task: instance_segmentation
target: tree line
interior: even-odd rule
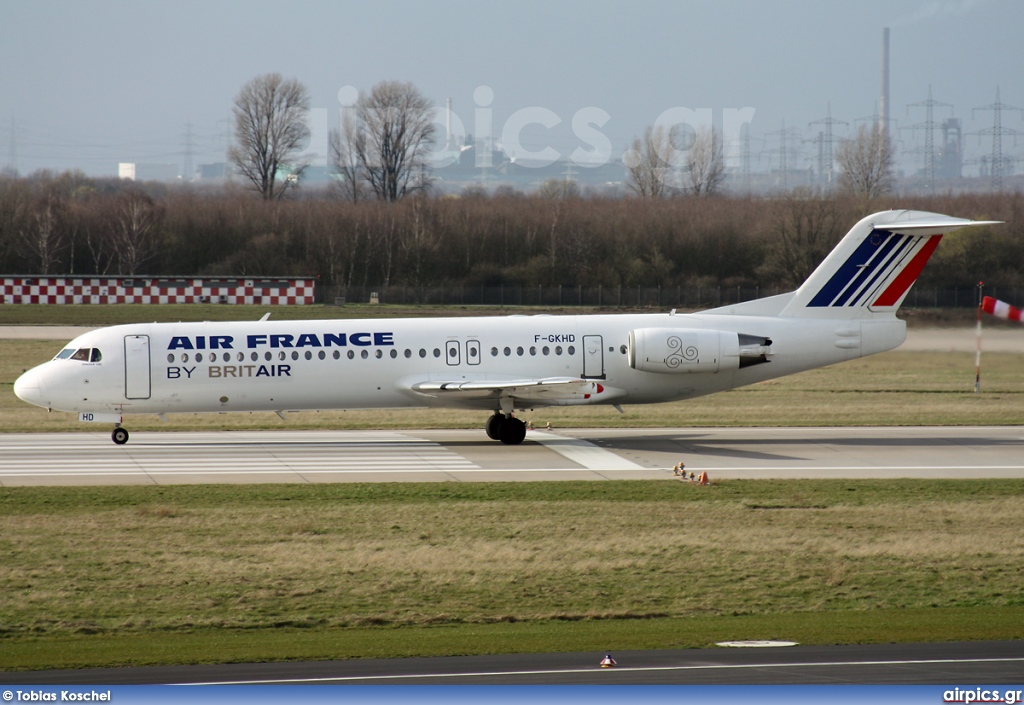
[[[324,286],[590,286],[619,287],[730,286],[786,288],[798,286],[854,223],[871,212],[891,208],[914,208],[976,219],[1005,220],[1008,224],[949,236],[924,272],[922,286],[970,287],[980,280],[997,287],[1024,288],[1024,194],[964,195],[881,199],[869,202],[849,196],[799,191],[780,197],[584,198],[569,192],[528,195],[506,190],[492,195],[469,189],[461,198],[415,194],[396,202],[373,200],[351,202],[329,190],[296,198],[262,200],[243,189],[170,186],[88,178],[78,173],[43,174],[26,178],[0,177],[0,271],[6,274],[107,275],[316,276]]]

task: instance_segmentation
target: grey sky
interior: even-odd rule
[[[852,123],[875,112],[880,88],[882,28],[891,27],[891,114],[903,125],[924,122],[924,110],[905,107],[926,98],[929,83],[935,100],[953,104],[966,132],[992,126],[992,112],[972,114],[972,108],[993,103],[998,84],[1005,104],[1024,105],[1024,61],[1020,48],[1024,3],[1019,0],[787,0],[756,2],[713,0],[638,2],[531,0],[496,3],[466,1],[254,2],[212,0],[153,3],[114,0],[74,2],[0,0],[0,167],[10,162],[12,140],[18,170],[80,168],[94,175],[115,175],[118,161],[181,163],[187,122],[192,124],[196,163],[222,160],[232,99],[245,81],[268,71],[296,77],[309,87],[314,103],[332,126],[337,123],[339,89],[349,85],[363,90],[386,78],[412,82],[440,107],[450,96],[455,112],[473,132],[476,87],[491,87],[494,135],[517,109],[540,107],[554,112],[563,122],[550,130],[534,125],[523,131],[524,143],[550,146],[564,156],[582,144],[569,126],[575,112],[595,106],[611,117],[599,130],[609,139],[616,159],[630,140],[670,107],[711,108],[717,122],[725,109],[754,108],[751,134],[762,137],[786,124],[810,139],[809,122],[823,117],[830,101],[832,117]],[[971,136],[964,141],[972,154],[986,154],[990,143]],[[1003,125],[1024,130],[1018,113],[1006,113]],[[899,132],[906,148],[916,139],[912,132]]]

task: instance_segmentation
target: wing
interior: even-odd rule
[[[435,399],[446,404],[479,406],[481,402],[507,400],[520,407],[527,403],[545,405],[588,404],[594,401],[596,395],[601,395],[603,401],[610,390],[595,381],[571,377],[552,377],[532,379],[469,379],[447,380],[441,379],[419,380],[406,380],[403,386],[415,394]]]

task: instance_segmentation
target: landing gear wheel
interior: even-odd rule
[[[499,430],[506,418],[502,413],[494,413],[488,420],[485,426],[485,430],[488,437],[493,440],[499,440],[500,438]]]
[[[526,426],[524,422],[510,416],[506,418],[499,428],[499,438],[502,443],[508,445],[515,445],[519,444],[525,439],[526,433]]]
[[[113,442],[118,445],[122,445],[126,444],[129,438],[129,432],[125,429],[121,427],[117,427],[112,432],[111,437]]]

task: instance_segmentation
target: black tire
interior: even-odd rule
[[[526,426],[524,422],[512,417],[508,417],[501,425],[499,430],[500,440],[503,444],[510,445],[516,445],[522,443],[526,435]]]
[[[118,445],[125,445],[129,439],[129,433],[125,428],[118,427],[113,430],[111,436],[113,442]]]
[[[496,413],[489,418],[485,426],[485,430],[488,437],[493,440],[500,440],[500,428],[506,418],[502,413]]]

